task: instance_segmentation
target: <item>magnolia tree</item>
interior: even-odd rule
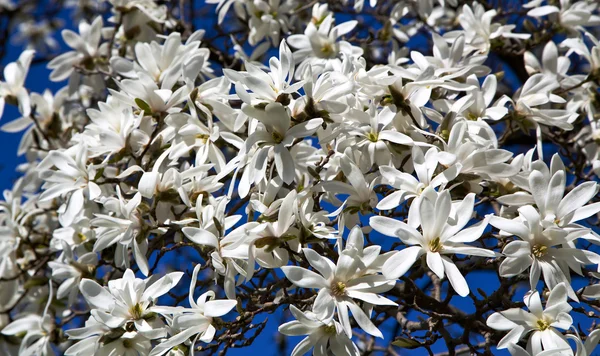
[[[2,0],[0,7],[4,34],[0,55],[7,53],[9,35],[26,47],[16,61],[5,66],[0,89],[0,112],[7,106],[1,129],[22,136],[16,153],[27,158],[18,168],[20,176],[0,203],[0,355],[159,355],[224,354],[232,348],[250,347],[259,336],[281,352],[296,355],[438,354],[591,355],[600,337],[596,322],[600,317],[599,226],[600,126],[597,111],[600,107],[600,19],[597,1],[369,0],[242,0],[172,1],[130,0],[49,2],[40,15],[36,2]],[[49,69],[49,81],[63,83],[59,91],[34,92],[24,86],[30,67],[40,65]],[[53,32],[74,21],[79,28]]]

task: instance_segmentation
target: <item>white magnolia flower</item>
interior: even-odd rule
[[[337,231],[333,227],[329,226],[331,222],[326,211],[322,210],[314,212],[314,201],[311,199],[307,199],[302,203],[298,205],[298,210],[295,214],[300,224],[300,239],[304,239],[307,240],[313,237],[320,239],[331,239],[336,238]]]
[[[585,228],[573,228],[568,231],[554,226],[544,228],[539,212],[531,204],[518,208],[519,216],[512,220],[496,216],[492,216],[489,222],[506,236],[514,235],[522,240],[509,242],[502,251],[506,258],[500,266],[499,272],[502,277],[509,277],[517,275],[530,268],[530,288],[535,288],[542,274],[548,288],[552,289],[563,281],[571,299],[578,300],[570,284],[570,269],[581,275],[581,265],[600,264],[600,255],[591,251],[578,249],[572,244],[574,240],[587,234],[589,230]]]
[[[53,81],[62,81],[73,75],[77,79],[79,75],[75,70],[75,65],[81,65],[88,69],[93,69],[97,66],[96,59],[100,56],[103,49],[101,45],[101,32],[103,25],[102,17],[98,15],[90,25],[84,21],[79,22],[79,34],[67,29],[61,32],[62,37],[65,42],[73,51],[66,52],[56,57],[48,63],[48,68],[53,70],[49,78]]]
[[[51,316],[46,314],[42,316],[35,314],[29,314],[15,320],[2,329],[1,333],[5,335],[13,335],[24,334],[19,350],[19,355],[31,355],[50,356],[55,354],[52,348],[52,344],[50,340],[51,334],[56,328]]]
[[[173,141],[173,145],[169,151],[169,159],[176,160],[182,157],[189,155],[192,149],[195,153],[195,165],[200,166],[209,163],[213,165],[218,172],[223,172],[226,168],[227,161],[224,154],[217,144],[217,141],[223,139],[228,143],[233,145],[238,149],[244,146],[244,141],[235,135],[224,130],[221,125],[213,122],[212,115],[209,111],[207,126],[195,116],[182,113],[174,113],[169,115],[165,120],[169,126],[176,130],[176,135]],[[220,104],[212,103],[215,107]]]
[[[86,322],[83,328],[70,329],[66,332],[70,339],[80,340],[65,351],[65,355],[70,356],[103,355],[116,355],[133,356],[148,355],[152,346],[150,339],[135,331],[126,331],[122,329],[112,329],[90,317]]]
[[[560,45],[561,47],[565,47],[569,49],[566,54],[566,56],[570,55],[571,53],[575,53],[584,58],[588,63],[590,67],[589,69],[592,76],[600,67],[600,43],[596,37],[589,32],[585,32],[585,37],[591,41],[593,46],[589,46],[585,43],[584,38],[577,37],[565,39]]]
[[[561,104],[567,102],[561,97],[551,92],[561,86],[554,77],[545,75],[540,72],[531,76],[517,93],[513,99],[514,112],[513,115],[517,121],[522,121],[521,125],[527,130],[531,128],[536,130],[538,145],[538,156],[542,157],[542,129],[541,125],[552,127],[557,127],[563,130],[571,130],[573,127],[572,123],[578,116],[563,109],[554,109],[550,107],[552,103]],[[507,97],[504,101],[510,101]]]
[[[416,177],[405,172],[402,172],[391,166],[380,166],[379,169],[385,183],[390,185],[397,190],[386,196],[377,204],[377,209],[382,210],[389,210],[395,208],[405,201],[412,198],[418,198],[427,187],[438,188],[443,188],[445,184],[454,179],[458,173],[458,167],[454,165],[447,169],[441,172],[437,172],[438,168],[438,149],[434,147],[429,148],[424,155],[421,147],[413,146],[411,157]],[[414,199],[410,209],[416,209],[418,206],[418,199]]]
[[[343,100],[354,90],[354,83],[346,76],[336,72],[327,72],[317,76],[312,73],[310,66],[304,76],[304,83],[303,88],[305,95],[299,98],[294,102],[293,117],[321,117],[325,119],[330,119],[345,112],[349,106]]]
[[[81,211],[87,201],[91,201],[99,197],[101,193],[100,187],[94,181],[97,172],[96,167],[92,164],[88,164],[88,150],[85,144],[83,143],[70,148],[63,152],[55,150],[49,153],[43,161],[39,164],[40,176],[45,182],[43,186],[44,192],[40,195],[39,200],[43,202],[71,193],[65,208],[61,213],[59,220],[63,226],[68,226],[74,221]],[[51,169],[54,166],[56,170]]]
[[[497,148],[497,144],[495,134],[490,135],[488,130],[489,126],[482,121],[477,121],[485,126],[473,125],[475,122],[460,120],[453,125],[450,129],[449,136],[447,142],[443,142],[443,149],[439,154],[438,158],[440,164],[449,167],[455,164],[459,174],[479,177],[474,180],[481,179],[495,180],[512,177],[518,172],[522,165],[520,159],[514,158],[511,163],[509,160],[513,157],[513,153],[505,149]],[[470,190],[479,193],[482,189],[477,185],[471,185]],[[445,135],[444,130],[440,134]],[[477,130],[472,131],[473,127]]]
[[[86,320],[86,321],[83,327],[70,329],[66,331],[66,335],[72,340],[79,340],[65,351],[65,355],[72,356],[83,356],[95,353],[98,349],[103,347],[102,342],[101,341],[104,335],[111,332],[111,328],[91,317]],[[102,351],[108,351],[109,354],[120,343],[115,343],[115,345],[110,345],[113,343],[108,343]],[[148,342],[143,342],[149,344],[150,340],[144,339]],[[126,336],[126,337],[133,334],[138,334],[134,332]],[[142,342],[135,345],[139,346]],[[136,347],[132,348],[136,351]]]
[[[393,162],[393,156],[397,155],[392,145],[411,146],[414,144],[413,139],[406,134],[396,131],[392,125],[392,121],[396,115],[388,106],[379,111],[372,105],[367,112],[360,110],[351,110],[345,115],[350,121],[348,135],[357,136],[356,143],[357,147],[361,148],[364,156],[368,158],[369,166],[375,165],[380,166],[388,165]]]
[[[447,255],[456,254],[489,257],[497,256],[493,251],[467,245],[466,242],[473,242],[480,238],[487,224],[487,219],[471,227],[463,229],[471,219],[473,212],[475,195],[471,193],[461,202],[452,203],[449,191],[445,190],[438,194],[430,186],[422,193],[418,211],[414,210],[409,213],[408,224],[391,218],[380,216],[371,217],[369,224],[377,231],[385,235],[397,237],[408,246],[398,252],[387,260],[383,266],[382,271],[385,276],[390,279],[398,278],[406,273],[419,257],[426,255],[427,266],[441,279],[447,276],[454,290],[461,296],[466,296],[469,292],[469,287],[464,277],[455,264]],[[416,230],[417,226],[421,226],[422,233]]]
[[[176,106],[186,100],[190,91],[189,87],[185,85],[175,90],[167,89],[161,89],[150,75],[144,72],[137,72],[137,79],[125,79],[116,82],[121,91],[117,91],[113,89],[108,89],[112,96],[137,109],[144,112],[145,116],[154,113],[168,112],[167,113],[181,111]]]
[[[63,247],[63,252],[60,259],[48,263],[52,271],[52,278],[61,282],[56,295],[57,299],[62,299],[68,296],[68,305],[72,305],[78,293],[78,286],[83,277],[94,273],[98,262],[98,258],[97,254],[92,252],[86,253],[76,258],[67,243],[63,239],[62,243]]]
[[[109,97],[106,102],[102,102],[98,103],[98,109],[88,109],[87,113],[91,121],[82,135],[81,134],[80,140],[88,144],[90,152],[92,157],[101,156],[107,154],[117,154],[125,150],[130,147],[134,152],[138,152],[142,147],[149,143],[150,137],[143,131],[138,129],[142,121],[143,115],[134,115],[132,107],[112,97]]]
[[[362,55],[363,51],[360,47],[353,46],[347,41],[340,41],[339,38],[353,30],[358,21],[353,20],[349,21],[333,26],[334,20],[333,15],[329,15],[319,24],[318,29],[312,21],[307,25],[304,34],[297,34],[289,36],[287,40],[290,46],[298,50],[294,53],[294,58],[296,63],[300,63],[296,72],[300,78],[310,66],[313,73],[321,73],[341,68],[341,61],[339,57],[343,54],[349,56],[358,56]]]
[[[374,336],[383,338],[381,331],[371,322],[369,315],[356,303],[356,299],[375,305],[397,305],[392,301],[378,294],[392,289],[396,283],[379,274],[373,273],[367,273],[370,266],[378,260],[380,250],[380,246],[374,246],[363,254],[354,245],[350,245],[340,252],[337,265],[308,247],[302,250],[309,263],[318,273],[296,266],[286,266],[280,267],[285,275],[294,285],[304,288],[318,289],[319,291],[313,305],[313,311],[320,320],[330,320],[336,311],[339,320],[348,337],[352,335],[349,316],[349,310],[358,324],[364,331]]]
[[[571,349],[565,337],[558,329],[568,330],[574,321],[569,314],[572,308],[567,301],[567,288],[563,282],[550,289],[550,293],[543,308],[540,295],[537,291],[530,291],[524,298],[524,302],[530,311],[528,312],[520,308],[513,308],[490,315],[487,320],[487,325],[497,330],[510,331],[497,345],[497,349],[503,349],[515,344],[524,336],[528,335],[527,349],[533,355],[537,355],[544,350]]]
[[[17,100],[19,111],[24,117],[28,117],[31,112],[31,105],[28,90],[24,87],[25,83],[25,79],[29,70],[30,65],[35,53],[35,50],[25,50],[20,55],[17,61],[10,63],[5,67],[3,72],[5,81],[0,83],[0,117],[2,117],[6,100],[12,101]]]
[[[550,175],[549,170],[535,170],[530,173],[529,180],[529,185],[535,203],[540,213],[543,225],[550,226],[558,226],[568,230],[571,228],[582,228],[584,227],[576,223],[597,213],[600,211],[600,203],[586,204],[597,194],[599,187],[597,183],[588,181],[578,185],[565,195],[564,194],[566,187],[566,174],[564,170],[559,170]],[[557,161],[556,165],[563,165],[559,157],[555,155]]]
[[[406,76],[412,79],[412,76],[430,72],[432,73],[430,79],[434,78],[446,80],[463,79],[472,74],[479,76],[483,76],[489,73],[489,69],[483,64],[487,56],[480,54],[471,54],[471,50],[465,50],[465,37],[461,34],[449,45],[445,39],[434,32],[432,35],[434,43],[433,52],[433,56],[425,56],[418,51],[410,51],[410,58],[414,61],[414,65],[407,67],[405,70],[413,74]],[[400,71],[405,71],[404,67],[395,67]]]
[[[599,4],[591,2],[583,2],[575,1],[572,5],[570,0],[560,0],[560,7],[553,5],[556,3],[540,6],[543,0],[533,0],[522,6],[526,8],[532,8],[527,13],[528,16],[535,17],[541,17],[548,16],[564,29],[572,31],[582,30],[585,26],[592,26],[600,24],[600,16],[594,14]]]
[[[596,214],[600,211],[600,203],[594,203],[586,205],[597,193],[599,187],[597,183],[588,181],[578,185],[565,195],[567,175],[564,164],[559,155],[554,154],[549,167],[541,160],[531,163],[531,170],[525,170],[511,179],[523,190],[512,194],[507,194],[498,198],[501,203],[514,207],[530,204],[535,204],[540,214],[541,222],[544,227],[555,226],[567,230],[585,228],[579,222]],[[599,237],[593,230],[583,237],[592,241],[598,241]]]
[[[279,326],[279,332],[288,336],[297,336],[308,335],[295,346],[291,354],[293,356],[299,356],[304,355],[313,347],[313,355],[319,355],[332,354],[336,356],[358,356],[360,353],[356,346],[344,331],[340,323],[335,320],[322,320],[313,312],[303,312],[291,304],[290,309],[292,314],[297,320],[288,322]]]
[[[22,338],[18,355],[34,356],[32,355],[49,356],[56,355],[52,347],[51,338],[56,329],[56,325],[53,314],[50,310],[50,305],[53,299],[52,282],[49,282],[49,289],[48,300],[42,314],[30,313],[21,315],[1,330],[1,334],[13,336],[21,335]]]
[[[152,315],[161,312],[161,307],[156,306],[157,299],[171,290],[179,282],[184,272],[173,272],[166,275],[157,280],[151,279],[137,279],[132,270],[127,269],[121,279],[109,281],[108,287],[101,286],[95,281],[88,279],[82,279],[79,288],[86,301],[92,309],[91,315],[97,321],[112,329],[123,327],[128,323],[132,323],[132,327],[145,338],[153,339],[161,337],[166,333],[163,323]]]
[[[181,34],[177,32],[171,32],[162,45],[154,41],[150,43],[137,42],[135,46],[136,63],[120,57],[111,57],[111,65],[117,73],[129,78],[138,78],[140,71],[154,79],[161,89],[172,89],[178,81],[194,82],[200,72],[210,73],[207,61],[210,51],[206,48],[199,48],[203,31],[198,31],[189,36],[185,44],[181,44]]]
[[[190,240],[200,245],[214,249],[210,254],[212,266],[217,274],[224,276],[224,283],[223,287],[228,298],[235,300],[235,287],[243,282],[248,277],[246,272],[251,240],[248,236],[251,229],[255,227],[257,223],[248,223],[230,231],[235,224],[241,219],[242,215],[225,216],[225,209],[228,202],[226,198],[220,199],[216,205],[202,206],[201,195],[196,202],[196,214],[200,228],[187,226],[182,229],[183,234]],[[215,274],[215,283],[218,278]],[[242,276],[236,281],[238,275]]]
[[[288,263],[289,259],[288,247],[294,251],[300,252],[299,240],[295,238],[298,235],[297,230],[294,226],[296,219],[295,214],[297,210],[297,194],[295,190],[291,190],[280,203],[276,221],[263,223],[248,231],[251,238],[248,254],[250,259],[248,265],[246,274],[248,279],[252,276],[255,260],[260,265],[267,268],[277,268],[283,266]]]
[[[97,355],[115,355],[132,356],[147,355],[151,347],[151,340],[148,339],[141,334],[136,332],[126,332],[116,340],[109,343],[105,343],[101,346],[100,346],[96,352]]]
[[[145,224],[138,209],[142,199],[141,192],[136,193],[133,198],[126,202],[123,197],[119,187],[117,185],[117,198],[110,197],[104,202],[105,208],[109,211],[115,215],[99,214],[90,222],[95,227],[97,239],[94,245],[94,252],[99,252],[117,243],[116,250],[114,256],[116,264],[123,267],[129,267],[129,249],[133,250],[133,254],[140,271],[147,277],[149,273],[149,268],[146,255],[148,247],[147,236],[137,236],[142,232],[142,228]]]
[[[464,31],[466,43],[470,51],[475,50],[484,54],[488,53],[491,47],[491,41],[503,38],[527,39],[531,36],[528,34],[519,34],[511,32],[517,25],[502,25],[498,23],[491,22],[498,12],[493,9],[486,11],[483,5],[479,3],[473,3],[471,8],[469,5],[463,5],[461,13],[458,18]],[[454,35],[452,32],[449,36]]]
[[[499,105],[499,101],[493,102],[494,97],[497,92],[497,80],[495,75],[488,75],[480,86],[477,78],[474,74],[466,78],[466,83],[472,85],[473,89],[467,91],[467,95],[452,104],[447,112],[455,112],[458,116],[468,120],[468,122],[481,120],[498,121],[505,117],[509,111],[506,107]],[[436,101],[437,105],[441,101]],[[440,123],[444,122],[441,119]]]
[[[249,24],[250,31],[249,36],[249,43],[253,46],[257,44],[267,36],[272,43],[276,44],[280,42],[280,32],[288,33],[290,25],[288,18],[288,14],[292,12],[294,8],[295,2],[291,0],[255,0],[250,2],[245,3],[247,12],[250,15]]]
[[[331,215],[336,215],[341,214],[341,225],[350,228],[356,226],[359,221],[359,214],[364,215],[368,214],[377,204],[378,199],[376,194],[373,189],[377,185],[379,180],[375,179],[369,182],[360,170],[358,166],[346,155],[342,155],[339,159],[339,165],[348,183],[342,182],[338,180],[329,180],[318,184],[316,188],[325,192],[334,203],[340,207]],[[346,196],[345,201],[342,202],[334,196],[338,194]]]
[[[213,318],[218,318],[230,312],[237,304],[237,300],[216,300],[214,291],[209,291],[203,294],[195,301],[193,297],[201,265],[199,263],[194,269],[189,289],[189,298],[190,308],[185,308],[175,309],[165,308],[164,311],[171,310],[175,313],[173,320],[173,328],[180,331],[167,340],[162,342],[158,345],[150,352],[149,356],[158,356],[162,355],[172,348],[185,342],[192,337],[194,338],[190,346],[190,350],[194,350],[196,342],[199,340],[206,343],[210,343],[215,335],[217,329],[213,325]]]
[[[32,148],[36,139],[42,148],[49,149],[50,142],[45,142],[45,139],[40,139],[36,126],[36,122],[43,130],[47,130],[58,125],[63,126],[66,122],[59,124],[56,115],[60,112],[66,98],[66,90],[61,89],[55,96],[47,89],[41,95],[37,93],[31,93],[30,98],[30,105],[35,108],[35,117],[32,117],[31,113],[26,112],[19,118],[3,125],[0,129],[5,132],[15,133],[26,130],[21,139],[17,153],[18,155],[22,155]]]
[[[312,135],[323,123],[322,119],[312,119],[292,126],[292,122],[289,109],[278,103],[270,103],[263,109],[248,105],[243,106],[243,111],[249,116],[257,119],[263,125],[264,129],[258,129],[249,136],[245,143],[245,151],[248,152],[255,144],[259,144],[259,149],[254,154],[262,158],[260,161],[264,162],[271,153],[278,173],[285,183],[291,183],[295,178],[295,167],[294,160],[289,151],[288,147],[292,145],[295,140],[301,140],[308,136]]]
[[[542,54],[541,62],[529,51],[525,52],[524,57],[526,70],[531,75],[537,73],[541,73],[546,76],[553,78],[559,83],[570,76],[567,73],[569,69],[571,62],[569,58],[565,56],[559,56],[558,49],[555,43],[551,41],[549,41],[544,48]],[[564,42],[560,45],[565,46]]]
[[[247,104],[269,103],[278,102],[285,103],[291,99],[290,95],[296,92],[304,83],[301,81],[292,84],[295,65],[293,56],[285,40],[282,40],[279,49],[279,58],[273,57],[269,61],[269,71],[265,73],[262,69],[250,63],[245,63],[246,72],[239,72],[228,69],[224,69],[224,73],[232,82],[236,83],[236,92],[240,99]],[[243,86],[252,91],[248,94]]]

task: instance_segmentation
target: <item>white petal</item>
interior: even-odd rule
[[[87,279],[82,279],[79,288],[82,294],[90,306],[100,309],[107,310],[113,306],[114,302],[114,297],[104,288],[94,281]]]
[[[437,278],[443,279],[444,277],[444,265],[442,261],[441,255],[437,252],[427,252],[426,259],[427,264],[430,269],[439,277]]]
[[[318,289],[328,287],[327,281],[320,275],[316,273],[300,267],[296,266],[282,266],[281,269],[289,280],[294,284],[299,287],[306,288],[313,288]]]
[[[421,246],[411,246],[404,249],[396,253],[385,262],[382,268],[382,272],[386,278],[391,279],[396,279],[405,274],[416,261],[424,251]]]
[[[376,337],[383,338],[383,334],[381,332],[371,321],[365,312],[358,306],[354,302],[345,303],[349,308],[354,318],[360,327],[367,333]]]
[[[464,277],[460,272],[454,263],[448,259],[444,257],[442,260],[445,270],[445,272],[453,288],[460,296],[464,297],[469,294],[469,288],[467,283]]]
[[[206,302],[204,308],[204,315],[210,317],[220,317],[228,313],[236,306],[237,302],[236,300],[212,300]]]

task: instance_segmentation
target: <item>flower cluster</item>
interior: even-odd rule
[[[251,345],[267,326],[266,314],[279,313],[279,348],[294,355],[357,355],[384,352],[395,354],[394,348],[421,349],[431,354],[440,347],[485,355],[504,348],[514,355],[590,355],[600,338],[595,328],[600,292],[599,218],[600,128],[597,111],[600,107],[600,15],[596,1],[534,1],[493,10],[487,1],[427,0],[372,1],[211,0],[197,10],[192,2],[112,1],[66,2],[80,26],[62,30],[60,42],[53,38],[56,22],[23,22],[16,30],[26,47],[15,61],[5,66],[0,92],[1,131],[23,134],[17,153],[26,157],[17,180],[0,203],[0,353],[8,355],[183,355],[201,351],[210,354]],[[28,72],[37,63],[46,63],[50,81],[66,84],[61,90],[36,93],[26,87]],[[28,12],[25,1],[0,4],[11,12]],[[288,349],[286,336],[305,336]]]

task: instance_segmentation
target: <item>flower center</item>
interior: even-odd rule
[[[373,142],[377,142],[378,140],[378,134],[375,132],[370,132],[368,133],[367,133],[366,137],[369,141]]]
[[[443,249],[443,245],[439,237],[436,237],[436,238],[430,241],[428,246],[430,251],[433,252],[439,252]]]
[[[467,119],[471,121],[477,121],[479,117],[480,116],[475,113],[471,112],[469,112],[466,116]]]
[[[546,255],[548,251],[548,246],[543,245],[539,244],[535,244],[532,248],[531,251],[533,255],[537,258],[540,258]]]
[[[542,319],[538,319],[536,323],[540,331],[543,331],[549,328],[550,327],[550,323],[547,321]]]
[[[198,139],[204,142],[207,142],[209,140],[210,136],[206,134],[198,134],[197,136],[196,134],[196,139]]]
[[[338,297],[344,296],[346,293],[346,284],[342,282],[337,282],[333,281],[331,285],[331,292],[333,296]]]
[[[136,320],[141,318],[143,313],[142,306],[138,303],[137,303],[132,307],[131,307],[129,311],[132,318],[132,319]]]
[[[122,342],[123,346],[128,349],[133,347],[133,342],[129,339],[124,339]]]
[[[87,236],[84,234],[80,232],[78,233],[77,234],[77,238],[78,238],[80,242],[85,242],[87,240]]]
[[[330,335],[336,335],[337,333],[337,331],[334,324],[330,324],[332,325],[323,326],[323,330],[325,334]]]
[[[320,49],[321,54],[323,57],[324,58],[334,58],[335,56],[335,51],[332,43],[327,42],[322,45]]]
[[[279,133],[275,131],[273,131],[272,136],[273,140],[278,144],[282,142],[284,138],[284,136]]]

